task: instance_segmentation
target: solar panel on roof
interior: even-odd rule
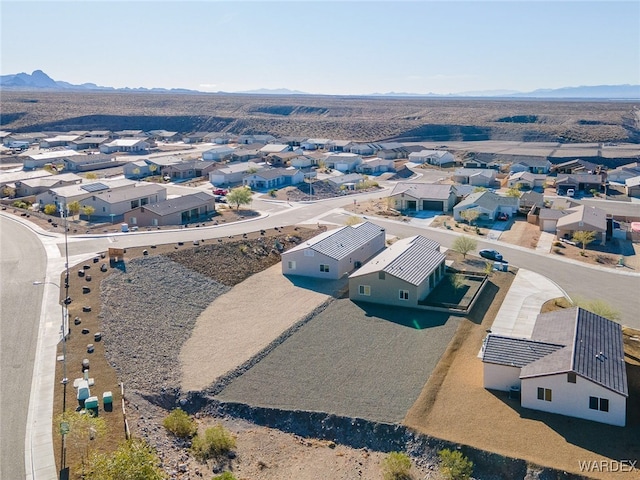
[[[94,182],[96,183],[92,183],[81,185],[81,188],[88,192],[92,192],[91,193],[99,191],[108,189],[109,187],[108,186],[104,184],[99,182]]]

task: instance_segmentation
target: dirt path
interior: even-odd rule
[[[235,286],[230,292],[217,298],[198,318],[192,336],[184,345],[179,356],[182,370],[182,389],[186,391],[204,389],[221,376],[237,367],[258,353],[282,333],[328,299],[328,295],[297,287],[281,273],[281,266],[279,263]],[[245,300],[251,298],[250,303]]]

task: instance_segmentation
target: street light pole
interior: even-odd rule
[[[65,301],[61,302],[61,331],[63,370],[63,376],[61,383],[63,386],[63,418],[66,411],[66,401],[68,380],[67,375],[66,355],[67,321],[68,311],[66,305],[66,300],[68,297],[68,267],[67,267],[65,287],[66,285]],[[61,474],[66,468],[66,429],[63,429],[61,424],[62,443],[61,452]],[[38,285],[51,284],[58,288],[58,291],[62,290],[57,283],[50,281],[34,281],[32,285]]]

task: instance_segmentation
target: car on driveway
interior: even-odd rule
[[[509,215],[508,214],[503,212],[498,215],[497,220],[502,221],[507,221],[509,219]]]
[[[484,249],[479,251],[479,255],[483,258],[496,261],[505,262],[503,259],[502,254],[495,250],[488,249]]]

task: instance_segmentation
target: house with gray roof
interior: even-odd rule
[[[22,197],[33,196],[43,192],[49,189],[82,183],[82,178],[75,174],[69,172],[56,175],[51,175],[29,179],[27,179],[15,182],[16,197]]]
[[[420,183],[421,182],[399,182],[394,187],[389,196],[393,199],[394,208],[401,211],[433,211],[446,212],[451,210],[455,204],[456,198],[456,193],[452,185]]]
[[[369,221],[351,226],[346,226],[324,232],[296,246],[282,254],[282,271],[284,275],[296,275],[334,280],[339,279],[360,267],[368,260],[385,247],[385,229]]]
[[[530,190],[534,188],[540,188],[544,186],[547,176],[543,174],[534,174],[527,171],[520,172],[514,173],[508,177],[507,183],[507,187],[512,188],[518,188],[522,190]]]
[[[585,419],[618,426],[626,426],[626,402],[628,395],[628,388],[621,326],[617,323],[583,309],[577,307],[538,315],[530,338],[518,338],[490,333],[484,340],[481,355],[483,363],[483,384],[486,389],[521,392],[521,405],[526,408]]]
[[[164,186],[152,183],[147,183],[141,182],[122,188],[116,190],[112,189],[102,189],[98,191],[89,191],[90,195],[80,201],[81,206],[92,206],[95,210],[94,217],[109,217],[112,215],[119,221],[124,213],[140,206],[162,202],[167,199],[167,192]]]
[[[263,169],[257,172],[246,175],[242,178],[243,185],[259,190],[278,188],[285,186],[295,185],[303,182],[305,177],[302,171],[292,168],[271,168],[267,169]]]
[[[564,215],[557,220],[556,227],[556,235],[560,238],[571,238],[576,231],[591,231],[596,233],[596,240],[599,240],[601,245],[604,245],[606,240],[607,220],[607,215],[605,211],[596,207],[581,205],[562,211]]]
[[[183,180],[206,176],[212,171],[220,165],[214,161],[190,160],[165,166],[161,170],[162,176],[170,177],[172,181]]]
[[[265,168],[265,162],[256,163],[251,161],[246,162],[236,162],[227,164],[219,167],[209,172],[209,180],[213,185],[218,186],[238,183],[242,182],[244,177],[251,172],[255,173]]]
[[[526,171],[537,174],[548,174],[550,171],[552,165],[550,161],[545,158],[533,157],[525,157],[513,163],[510,167],[510,172],[515,173],[515,172]]]
[[[467,184],[475,186],[488,187],[492,187],[497,186],[496,179],[496,170],[492,169],[470,168],[460,168],[455,170],[451,178],[454,182],[462,184]]]
[[[478,210],[480,214],[479,219],[492,221],[496,219],[499,214],[504,213],[513,216],[518,209],[519,202],[519,198],[513,197],[501,196],[489,191],[483,191],[470,194],[453,208],[455,221],[462,221],[461,212],[468,209],[474,209]]]
[[[382,173],[387,172],[395,172],[395,164],[394,160],[388,159],[384,159],[376,157],[371,159],[365,159],[361,164],[356,166],[356,172],[364,174],[373,175]]]
[[[639,176],[628,178],[625,182],[625,189],[627,196],[632,197],[636,197],[636,198],[640,197],[640,174]]]
[[[410,153],[408,156],[408,160],[413,163],[423,164],[425,163],[438,166],[448,166],[455,163],[455,158],[449,151],[433,150],[424,149],[419,151]]]
[[[212,194],[205,192],[199,192],[191,194],[185,195],[160,202],[147,204],[128,211],[124,213],[124,221],[131,226],[156,226],[179,225],[195,222],[208,219],[215,214],[215,198]]]
[[[349,276],[349,296],[352,301],[360,301],[401,307],[418,308],[426,308],[421,303],[445,276],[445,255],[441,252],[439,242],[417,235],[399,240],[387,248]]]

